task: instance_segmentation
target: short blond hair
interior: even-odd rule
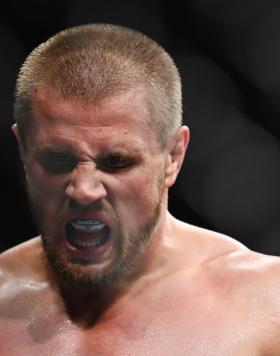
[[[143,34],[131,29],[116,25],[106,24],[89,24],[66,29],[58,33],[34,49],[26,59],[21,68],[17,80],[14,109],[15,117],[22,138],[26,136],[26,131],[31,114],[31,104],[35,89],[46,87],[64,98],[72,98],[87,104],[93,104],[104,98],[127,92],[131,89],[140,86],[144,88],[144,96],[147,100],[150,120],[149,124],[158,130],[161,144],[165,148],[170,136],[182,125],[182,105],[180,76],[174,62],[167,52],[157,43]]]

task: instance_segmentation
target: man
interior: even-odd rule
[[[253,252],[231,238],[178,221],[168,213],[168,190],[174,183],[182,165],[189,137],[189,129],[181,124],[181,92],[179,75],[171,58],[157,43],[135,31],[117,26],[100,24],[80,26],[59,33],[33,51],[22,66],[17,83],[15,105],[16,124],[12,128],[17,138],[25,171],[31,206],[40,235],[3,253],[0,258],[1,282],[0,313],[0,355],[208,355],[235,356],[280,355],[279,258]]]

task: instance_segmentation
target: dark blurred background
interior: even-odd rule
[[[13,120],[13,94],[16,76],[20,66],[27,55],[34,47],[58,31],[70,26],[93,22],[107,22],[124,25],[140,30],[160,43],[173,57],[182,74],[184,99],[184,121],[191,129],[191,140],[187,157],[181,174],[170,194],[170,210],[178,218],[193,224],[230,235],[254,250],[280,256],[280,221],[278,217],[280,209],[280,46],[280,2],[271,0],[165,0],[108,1],[104,0],[31,0],[21,1],[11,0],[1,2],[0,21],[0,149],[2,206],[1,211],[3,224],[0,242],[0,252],[30,238],[36,234],[36,229],[31,220],[25,192],[23,175],[15,140],[10,130]]]

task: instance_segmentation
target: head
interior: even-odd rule
[[[27,58],[20,71],[17,82],[14,111],[20,134],[25,140],[25,133],[30,123],[31,106],[34,91],[39,88],[51,89],[52,93],[65,98],[72,98],[87,104],[93,104],[102,99],[126,92],[137,87],[142,87],[146,102],[146,106],[150,113],[150,125],[159,131],[159,141],[163,146],[167,144],[168,138],[178,130],[182,123],[182,110],[181,83],[178,71],[172,59],[163,48],[145,35],[130,29],[114,25],[102,24],[92,24],[68,29],[57,34],[37,47]]]
[[[181,126],[181,90],[179,74],[170,56],[156,43],[142,34],[119,26],[97,24],[77,27],[62,31],[39,46],[28,56],[20,71],[17,82],[15,105],[16,124],[13,128],[18,140],[27,176],[27,184],[33,213],[39,228],[47,255],[58,276],[78,285],[95,286],[111,285],[131,274],[143,260],[153,240],[162,233],[167,205],[167,190],[174,183],[182,163],[188,139],[188,129]]]

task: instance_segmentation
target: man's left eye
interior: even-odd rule
[[[107,170],[122,169],[127,168],[132,165],[134,161],[132,158],[123,156],[118,154],[111,154],[103,159],[101,165],[103,169]]]

